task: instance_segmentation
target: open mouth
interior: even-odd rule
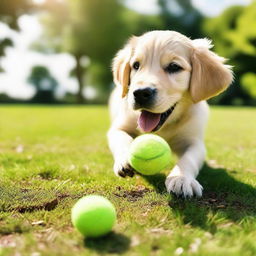
[[[145,132],[150,132],[159,130],[176,107],[177,103],[176,103],[166,111],[162,113],[154,113],[144,110],[143,109],[138,120],[138,126]]]

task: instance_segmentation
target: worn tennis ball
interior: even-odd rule
[[[80,233],[86,237],[97,237],[102,236],[110,232],[114,225],[116,221],[116,212],[115,208],[111,202],[107,199],[101,196],[95,195],[90,195],[83,197],[76,202],[72,209],[71,214],[71,219],[74,226]]]
[[[135,138],[130,147],[129,158],[129,162],[132,167],[138,172],[144,175],[152,175],[157,173],[161,171],[167,167],[170,163],[171,159],[171,151],[169,146],[167,142],[162,138],[156,135],[150,134],[145,134]]]

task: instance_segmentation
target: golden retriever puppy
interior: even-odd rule
[[[117,54],[113,62],[113,75],[116,86],[110,98],[110,108],[112,123],[108,133],[108,142],[114,158],[114,170],[115,174],[123,177],[128,176],[133,176],[133,171],[127,160],[129,147],[134,137],[146,132],[152,132],[164,138],[169,144],[173,152],[177,154],[179,160],[168,176],[165,183],[168,191],[185,197],[202,196],[202,187],[196,179],[205,158],[206,152],[204,144],[204,130],[208,115],[208,106],[205,100],[217,95],[226,89],[232,81],[232,72],[230,66],[224,64],[225,59],[210,51],[211,43],[208,39],[200,39],[192,40],[177,32],[171,31],[151,31],[139,37],[132,37],[124,47]]]

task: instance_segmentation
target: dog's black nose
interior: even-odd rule
[[[133,92],[135,101],[138,104],[142,106],[149,105],[153,103],[157,90],[155,88],[145,87],[147,88],[138,89]]]

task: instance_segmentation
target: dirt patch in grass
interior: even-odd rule
[[[202,206],[206,206],[215,209],[224,209],[229,207],[234,209],[237,210],[254,210],[254,206],[250,204],[249,204],[242,199],[240,200],[239,198],[235,199],[228,199],[229,193],[226,193],[228,192],[217,194],[219,193],[213,192],[206,192],[202,198],[198,200],[198,204]]]
[[[45,202],[41,204],[29,206],[24,206],[18,207],[14,210],[16,210],[21,213],[28,212],[32,212],[38,210],[45,210],[50,211],[56,208],[58,204],[58,199],[56,198],[53,199],[47,202]]]
[[[7,212],[17,211],[21,213],[28,212],[32,212],[36,210],[45,210],[49,211],[55,209],[58,204],[58,199],[55,193],[49,190],[35,189],[20,188],[16,187],[0,186],[0,211]]]
[[[198,205],[196,206],[209,208],[215,210],[219,210],[223,209],[224,210],[230,208],[234,210],[242,210],[255,212],[256,211],[255,207],[256,203],[256,199],[253,204],[245,201],[244,198],[239,198],[237,197],[233,199],[229,197],[231,193],[225,192],[220,193],[214,192],[209,192],[204,192],[203,197],[201,198],[193,198],[187,202],[192,202]],[[169,206],[172,208],[176,208],[181,210],[185,208],[186,208],[186,206],[185,202],[187,199],[182,198],[174,196],[173,200],[169,201]]]
[[[205,193],[203,197],[198,200],[198,204],[202,206],[207,206],[209,207],[218,209],[225,208],[231,203],[226,200],[228,193],[222,193],[218,195],[216,192],[207,192],[209,193]]]
[[[13,215],[6,219],[7,220],[0,221],[0,237],[13,234],[18,234],[25,233],[30,231],[31,227],[28,221],[23,219],[20,219],[18,215],[13,214]]]
[[[30,212],[41,210],[51,211],[55,209],[63,199],[64,200],[67,198],[74,199],[78,199],[88,194],[88,191],[84,191],[79,193],[72,194],[68,193],[64,193],[54,190],[39,189],[31,188],[17,187],[2,185],[0,183],[0,211],[5,212],[17,212],[21,213]]]
[[[144,197],[145,195],[146,194],[153,191],[153,190],[150,189],[143,186],[139,186],[135,188],[137,189],[128,190],[124,190],[122,187],[118,186],[116,188],[117,192],[114,192],[113,194],[118,197],[126,198],[128,201],[133,202],[134,202]]]
[[[0,239],[0,248],[13,247],[13,248],[17,246],[17,240],[16,236],[12,234],[8,234],[8,235],[1,236]]]

